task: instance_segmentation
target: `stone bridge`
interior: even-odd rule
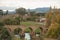
[[[18,28],[19,28],[23,31],[19,32],[19,34],[21,37],[22,39],[24,37],[24,33],[26,32],[24,32],[26,28],[27,28],[31,29],[30,33],[31,39],[34,39],[35,40],[35,32],[34,32],[37,28],[41,28],[40,27],[32,26],[27,27],[18,25],[5,25],[6,28],[10,31],[11,31],[11,33],[13,36],[14,34],[15,33],[12,34],[13,31],[14,33],[14,30]]]
[[[27,26],[29,27],[17,25],[6,25],[4,26],[12,31],[14,31],[14,29],[18,28],[22,29],[23,32],[26,28],[31,28],[34,32],[37,28],[41,28],[40,27],[32,26]]]

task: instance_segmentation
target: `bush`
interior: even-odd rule
[[[7,25],[20,25],[20,21],[19,17],[15,17],[14,19],[8,19],[4,20],[4,23]]]
[[[2,22],[0,22],[0,26],[4,26],[4,23]]]
[[[7,29],[5,28],[4,27],[4,32],[2,33],[1,38],[3,39],[7,38],[7,40],[12,40],[11,36]]]
[[[0,30],[3,28],[4,24],[3,22],[0,22]]]
[[[48,30],[46,36],[52,38],[58,38],[60,34],[60,24],[54,23],[53,25],[52,23]]]
[[[40,34],[40,29],[38,27],[35,31],[36,34]]]
[[[12,40],[12,36],[11,36],[9,31],[5,28],[4,27],[0,29],[0,40],[6,40],[4,39],[8,40]]]
[[[8,25],[11,25],[12,23],[13,22],[9,19],[6,19],[5,21],[4,19],[4,23]]]
[[[34,16],[29,17],[31,18],[27,18],[27,21],[35,21],[36,17]]]
[[[29,27],[28,29],[27,27],[25,30],[25,33],[29,33],[30,31]]]
[[[14,31],[14,34],[19,34],[20,31],[22,31],[22,29],[18,28],[17,27]]]

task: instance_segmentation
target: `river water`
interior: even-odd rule
[[[24,40],[31,40],[30,33],[25,33],[25,35]],[[20,39],[20,36],[19,35],[15,35],[15,37],[18,37],[16,38]],[[39,39],[39,34],[36,34],[36,38]]]
[[[25,40],[30,40],[31,38],[30,37],[30,33],[25,33]]]
[[[27,40],[31,40],[30,35],[30,33],[25,33],[25,35],[24,39]],[[15,35],[15,37],[20,38],[20,36],[19,35]]]

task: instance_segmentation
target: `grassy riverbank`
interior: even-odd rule
[[[40,26],[40,22],[35,22],[30,21],[26,22],[21,22],[20,26],[21,25],[26,26]]]

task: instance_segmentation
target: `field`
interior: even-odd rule
[[[26,26],[26,27],[31,26],[40,26],[40,22],[35,22],[30,21],[26,22],[21,22],[20,26],[21,25]]]

